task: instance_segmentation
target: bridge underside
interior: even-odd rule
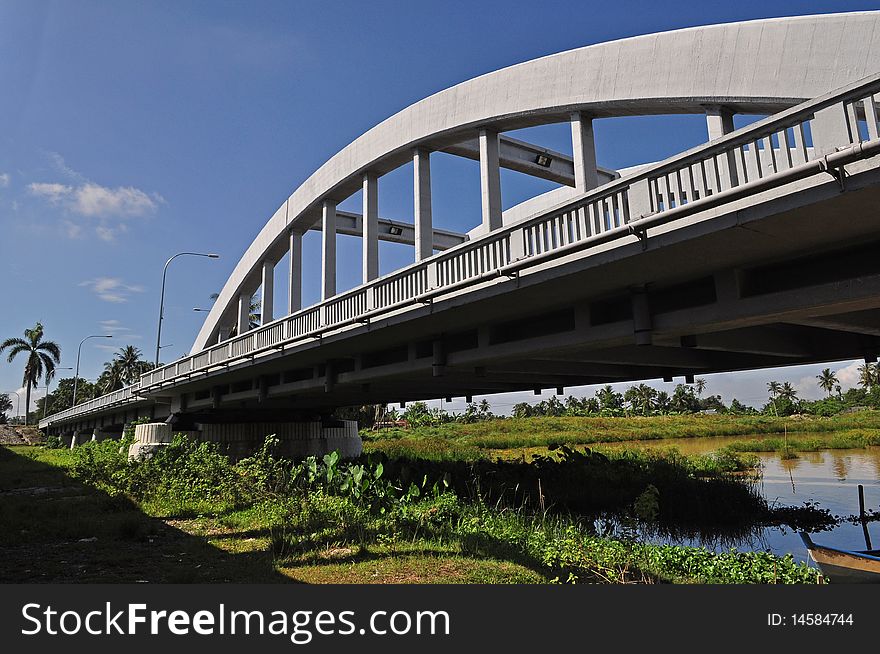
[[[668,379],[721,372],[861,358],[874,359],[880,352],[880,266],[877,209],[880,205],[880,164],[875,157],[846,178],[846,192],[828,175],[785,187],[785,193],[695,214],[686,226],[654,232],[643,245],[636,240],[586,256],[576,254],[549,264],[365,324],[349,327],[312,341],[229,366],[220,366],[164,388],[151,388],[137,405],[78,420],[81,426],[120,424],[137,414],[162,418],[176,413],[183,422],[241,422],[299,420],[343,406],[653,379]]]

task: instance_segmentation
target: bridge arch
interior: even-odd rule
[[[482,231],[501,227],[499,167],[509,167],[549,178],[553,175],[581,191],[599,185],[610,173],[597,169],[592,144],[591,119],[626,115],[706,113],[710,137],[730,132],[732,113],[774,113],[880,70],[880,12],[851,13],[762,20],[692,28],[635,37],[589,46],[536,59],[473,78],[414,103],[366,132],[327,161],[291,194],[264,226],[235,267],[201,329],[192,348],[193,354],[224,338],[233,324],[246,325],[249,298],[262,285],[271,287],[275,264],[289,251],[291,255],[289,312],[300,309],[301,235],[320,222],[324,233],[324,297],[335,295],[335,253],[333,243],[338,226],[337,204],[357,191],[364,190],[364,215],[351,218],[365,240],[364,282],[378,270],[371,265],[379,230],[375,199],[375,179],[411,160],[417,164],[414,185],[416,223],[413,237],[420,257],[428,256],[442,233],[434,233],[430,212],[430,151],[448,151],[481,161]],[[566,121],[571,122],[574,148],[569,170],[552,169],[563,157],[551,152],[548,170],[533,160],[541,149],[497,136],[507,130]],[[509,212],[508,220],[524,217],[525,209]],[[561,198],[558,194],[544,199],[545,205]]]

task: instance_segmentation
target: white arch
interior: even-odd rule
[[[365,172],[382,175],[411,159],[413,147],[436,150],[473,136],[479,127],[500,131],[565,120],[575,109],[599,117],[642,114],[703,113],[707,105],[722,105],[741,113],[771,113],[852,82],[880,70],[880,12],[850,13],[762,20],[694,28],[641,36],[580,48],[515,65],[464,82],[419,101],[377,125],[337,153],[301,184],[273,215],[238,262],[198,335],[191,352],[202,350],[217,338],[219,326],[233,320],[240,295],[253,293],[259,286],[263,261],[277,261],[287,250],[289,232],[304,232],[320,218],[323,200],[341,201],[359,189]]]

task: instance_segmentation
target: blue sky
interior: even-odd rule
[[[207,307],[256,233],[288,195],[324,161],[370,127],[414,101],[468,78],[539,56],[616,38],[696,25],[766,17],[878,8],[872,2],[571,2],[351,2],[331,1],[172,2],[4,0],[0,5],[0,270],[5,288],[0,337],[16,336],[39,319],[64,352],[62,366],[75,366],[76,346],[86,334],[113,333],[114,340],[91,340],[83,348],[81,376],[95,379],[113,349],[136,344],[150,359],[154,346],[162,264],[171,254],[184,250],[219,252],[220,260],[181,258],[170,269],[163,338],[165,361],[187,353],[204,316],[191,308]],[[598,121],[596,129],[599,164],[617,168],[658,159],[705,140],[705,124],[698,116]],[[479,183],[475,163],[437,155],[433,161],[435,226],[466,231],[479,221]],[[710,377],[710,392],[759,403],[768,378],[791,380],[816,397],[815,367]],[[411,171],[402,168],[380,180],[380,214],[404,221],[412,220]],[[355,286],[359,273],[359,241],[340,238],[340,287]],[[551,187],[514,173],[504,173],[505,207]],[[318,293],[318,236],[306,237],[304,300],[315,301]],[[567,126],[535,129],[529,138],[570,153]],[[383,273],[412,261],[412,249],[383,243],[380,253]],[[0,362],[0,392],[20,389],[22,363],[8,364]],[[276,306],[284,306],[284,284],[278,284]],[[518,398],[498,398],[499,410]],[[359,208],[355,197],[342,207]]]

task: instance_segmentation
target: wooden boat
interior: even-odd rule
[[[819,567],[823,575],[833,583],[880,583],[880,550],[875,549],[862,551],[844,550],[817,545],[812,540],[808,534],[802,532],[800,535],[812,559]]]

